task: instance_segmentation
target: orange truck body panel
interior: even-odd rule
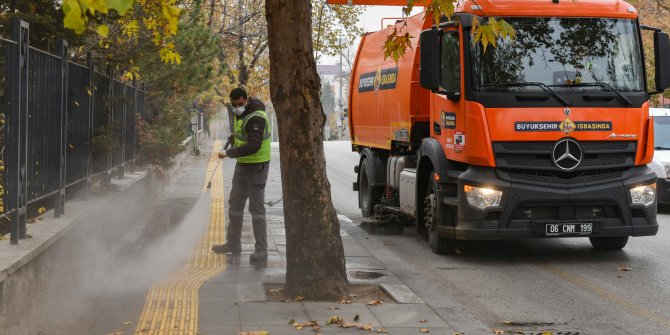
[[[397,64],[390,58],[384,59],[383,46],[388,36],[393,30],[393,25],[377,32],[367,34],[362,38],[352,73],[349,107],[349,119],[352,145],[390,150],[393,141],[408,142],[415,122],[439,121],[441,111],[447,110],[455,114],[457,122],[455,129],[443,129],[441,135],[436,135],[431,127],[431,135],[446,147],[445,154],[448,159],[474,165],[495,167],[495,160],[491,142],[502,141],[556,141],[566,136],[564,132],[514,132],[515,122],[522,120],[530,122],[563,122],[566,118],[563,114],[564,108],[485,108],[478,103],[462,100],[457,103],[449,101],[443,95],[433,94],[419,85],[420,50],[418,45],[420,32],[433,26],[432,16],[422,13],[395,24],[398,29],[405,29],[412,37],[411,46]],[[473,10],[474,1],[461,1],[455,12],[492,16],[539,17],[600,17],[637,19],[637,14],[627,2],[613,0],[581,0],[577,2],[563,0],[557,5],[547,1],[530,0],[500,1],[478,0],[481,10]],[[574,113],[569,117],[572,122],[589,121],[612,122],[612,128],[600,131],[577,131],[568,135],[582,141],[607,141],[610,133],[629,134],[638,134],[638,153],[635,165],[649,164],[653,156],[653,131],[648,113],[648,102],[640,108],[609,108],[605,111],[597,108],[571,108]],[[406,0],[386,1],[364,0],[360,1],[328,0],[332,4],[398,5],[406,4]],[[456,134],[467,134],[467,143],[455,151],[452,140]]]
[[[480,15],[485,12],[487,16],[548,17],[597,17],[620,18],[637,18],[637,11],[628,11],[632,6],[625,1],[613,0],[581,0],[577,1],[567,0],[563,0],[558,4],[554,4],[550,1],[534,0],[521,0],[509,1],[481,0],[476,2],[481,8],[481,10],[472,10],[472,6],[476,4],[471,1],[463,1],[460,6],[456,8],[456,12],[466,12]]]
[[[381,148],[390,149],[392,140],[399,140],[409,133],[412,124],[417,121],[429,121],[430,92],[422,88],[419,83],[419,66],[415,51],[417,48],[418,38],[412,39],[411,49],[405,57],[399,60],[397,64],[391,59],[384,59],[382,49],[387,35],[393,29],[389,27],[381,31],[365,35],[360,44],[352,75],[349,106],[350,114],[349,118],[352,142],[360,145]],[[421,15],[407,19],[407,30],[420,32],[426,24]],[[403,128],[408,133],[403,133]]]
[[[333,5],[374,5],[395,6],[407,6],[407,0],[327,0],[327,3]]]

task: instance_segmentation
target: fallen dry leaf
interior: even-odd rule
[[[302,296],[298,296],[295,298],[295,302],[300,302],[304,300],[304,297]]]
[[[421,319],[420,322],[422,323],[424,323],[429,322],[425,319]]]
[[[253,331],[251,332],[241,332],[237,334],[239,335],[269,335],[271,334],[267,331]]]
[[[377,328],[377,333],[388,333],[388,331],[383,328],[379,328],[378,330]]]
[[[320,328],[317,321],[316,320],[312,320],[304,322],[297,322],[294,320],[290,320],[294,322],[289,322],[295,329],[300,330],[304,329],[305,328],[311,328],[315,330],[319,330]]]
[[[383,301],[381,300],[372,300],[367,303],[369,305],[379,305],[383,303]]]
[[[366,331],[372,331],[374,329],[370,323],[363,325],[362,329],[360,326],[359,328]]]
[[[503,320],[503,324],[507,325],[511,325],[512,323],[512,321],[508,320],[504,321]]]
[[[338,324],[339,325],[344,323],[344,320],[339,316],[331,316],[327,321],[327,325],[336,324]]]
[[[353,323],[345,322],[343,318],[339,316],[333,316],[328,319],[327,324],[328,325],[336,325],[342,328],[356,328],[367,331],[372,331],[374,330],[373,326],[369,323],[368,324],[364,324],[356,322]]]
[[[500,335],[504,334],[504,331],[502,330],[494,330],[494,332],[496,335]]]
[[[38,210],[38,212],[40,215],[46,212],[46,211],[45,207],[40,207]]]
[[[631,268],[629,267],[624,266],[620,266],[619,265],[618,270],[624,272],[631,271]]]
[[[339,300],[338,303],[341,304],[352,304],[352,301],[350,300]]]
[[[339,310],[339,308],[337,307],[328,307],[329,310]]]
[[[422,333],[427,333],[431,332],[429,330],[425,328],[421,328],[419,332]]]

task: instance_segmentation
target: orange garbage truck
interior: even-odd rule
[[[650,97],[670,87],[670,42],[666,32],[639,24],[637,9],[620,0],[466,0],[457,2],[454,16],[435,25],[431,14],[423,13],[394,22],[398,30],[414,36],[406,53],[398,62],[384,58],[383,45],[393,26],[362,36],[351,75],[349,121],[352,149],[360,154],[360,163],[356,166],[357,180],[353,183],[364,219],[389,218],[416,224],[418,231],[426,234],[435,253],[451,253],[458,240],[484,240],[529,238],[588,237],[594,249],[622,250],[630,236],[648,236],[657,234],[655,174],[647,167],[653,156],[653,124],[648,112]],[[473,36],[473,25],[486,23],[492,17],[512,25],[516,35],[486,47]],[[647,85],[642,33],[654,35],[655,85]],[[405,5],[405,0],[329,0],[330,4]]]

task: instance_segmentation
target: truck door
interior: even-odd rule
[[[431,101],[431,135],[441,143],[448,159],[459,161],[465,161],[465,147],[466,143],[463,86],[463,61],[462,30],[460,26],[447,28],[443,31],[440,41],[440,94],[433,94]]]

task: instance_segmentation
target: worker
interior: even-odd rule
[[[232,182],[232,187],[229,199],[229,220],[226,244],[213,246],[212,250],[217,253],[231,253],[237,255],[241,254],[241,234],[244,210],[247,199],[249,199],[249,209],[252,219],[252,225],[255,241],[255,250],[250,256],[250,262],[261,262],[267,260],[267,233],[264,201],[265,189],[271,156],[271,124],[265,111],[265,105],[258,99],[248,96],[246,91],[242,88],[235,88],[230,93],[230,101],[234,115],[234,132],[231,136],[233,147],[218,153],[220,159],[228,157],[237,159]]]

